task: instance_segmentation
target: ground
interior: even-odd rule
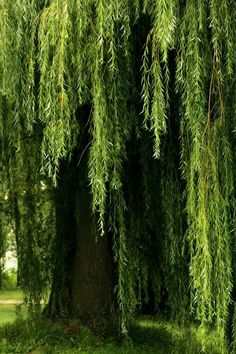
[[[15,306],[17,302],[22,302],[23,296],[22,292],[19,290],[15,290],[17,291],[7,291],[1,292],[0,290],[0,325],[1,325],[14,322],[16,318],[16,310]]]
[[[102,339],[95,337],[86,327],[81,327],[79,323],[75,321],[66,321],[55,324],[54,322],[37,320],[36,321],[26,320],[26,311],[23,307],[23,318],[16,321],[15,304],[4,303],[6,300],[17,303],[21,302],[23,297],[20,291],[0,292],[0,354],[9,354],[13,353],[30,354],[115,354],[194,354],[202,353],[217,354],[223,354],[222,348],[217,348],[217,337],[203,329],[197,329],[193,325],[186,328],[180,328],[174,323],[150,317],[140,317],[135,320],[131,328],[131,337],[125,345],[120,346],[114,338]]]

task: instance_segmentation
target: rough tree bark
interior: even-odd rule
[[[87,144],[88,136],[86,132],[87,137],[85,138],[78,151],[74,152],[73,156],[71,160],[61,162],[58,179],[58,185],[55,191],[56,219],[56,237],[54,257],[54,264],[55,264],[51,294],[49,300],[46,310],[47,315],[51,317],[60,317],[64,315],[77,318],[96,329],[102,325],[103,327],[111,324],[114,312],[114,296],[115,274],[111,238],[108,234],[101,237],[96,227],[96,221],[91,209],[91,194],[87,174],[87,153],[84,153],[84,148]],[[81,154],[84,156],[81,160]]]

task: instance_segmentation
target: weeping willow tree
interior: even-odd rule
[[[95,318],[118,319],[121,333],[126,335],[130,317],[147,302],[155,309],[167,308],[172,317],[182,320],[186,318],[198,321],[203,325],[216,328],[223,344],[230,303],[235,300],[234,223],[235,174],[234,131],[235,127],[236,5],[233,0],[157,0],[86,0],[0,0],[0,126],[2,154],[9,159],[8,168],[12,181],[23,178],[23,184],[31,187],[19,197],[22,208],[21,226],[24,230],[20,248],[23,259],[27,248],[36,260],[28,276],[24,276],[28,266],[22,268],[23,285],[33,302],[39,303],[43,290],[37,291],[38,277],[33,275],[47,272],[42,255],[49,241],[48,237],[41,238],[39,209],[43,206],[36,203],[41,197],[35,186],[44,174],[55,187],[49,197],[55,212],[55,230],[52,243],[52,255],[45,288],[50,283],[51,295],[45,312],[52,317],[71,315],[90,321]],[[29,140],[35,141],[34,148],[30,147]]]

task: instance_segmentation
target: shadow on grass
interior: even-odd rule
[[[135,345],[150,348],[149,353],[178,354],[200,354],[204,353],[209,354],[223,354],[228,353],[224,343],[221,340],[218,334],[205,328],[200,328],[192,324],[186,325],[186,327],[181,327],[176,324],[177,323],[158,320],[149,317],[145,317],[137,320],[135,324],[131,328],[131,335],[135,344]]]
[[[174,348],[174,344],[172,335],[165,326],[151,319],[146,318],[146,319],[139,320],[131,326],[130,334],[132,339],[135,346],[139,346],[151,349],[150,350],[150,354],[154,349],[153,353],[161,353],[166,354],[172,352]]]

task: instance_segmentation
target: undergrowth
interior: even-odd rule
[[[24,354],[72,354],[76,353],[89,354],[142,354],[146,353],[155,354],[198,354],[202,353],[211,354],[218,354],[227,353],[226,349],[219,346],[216,334],[205,330],[204,328],[198,329],[192,325],[185,328],[179,327],[172,322],[158,321],[147,318],[142,318],[133,323],[130,333],[130,338],[129,342],[122,345],[118,344],[116,339],[112,337],[106,338],[100,338],[93,335],[89,329],[83,326],[76,320],[61,321],[56,323],[49,320],[18,320],[12,324],[8,324],[0,328],[0,354],[9,354],[13,353]]]

